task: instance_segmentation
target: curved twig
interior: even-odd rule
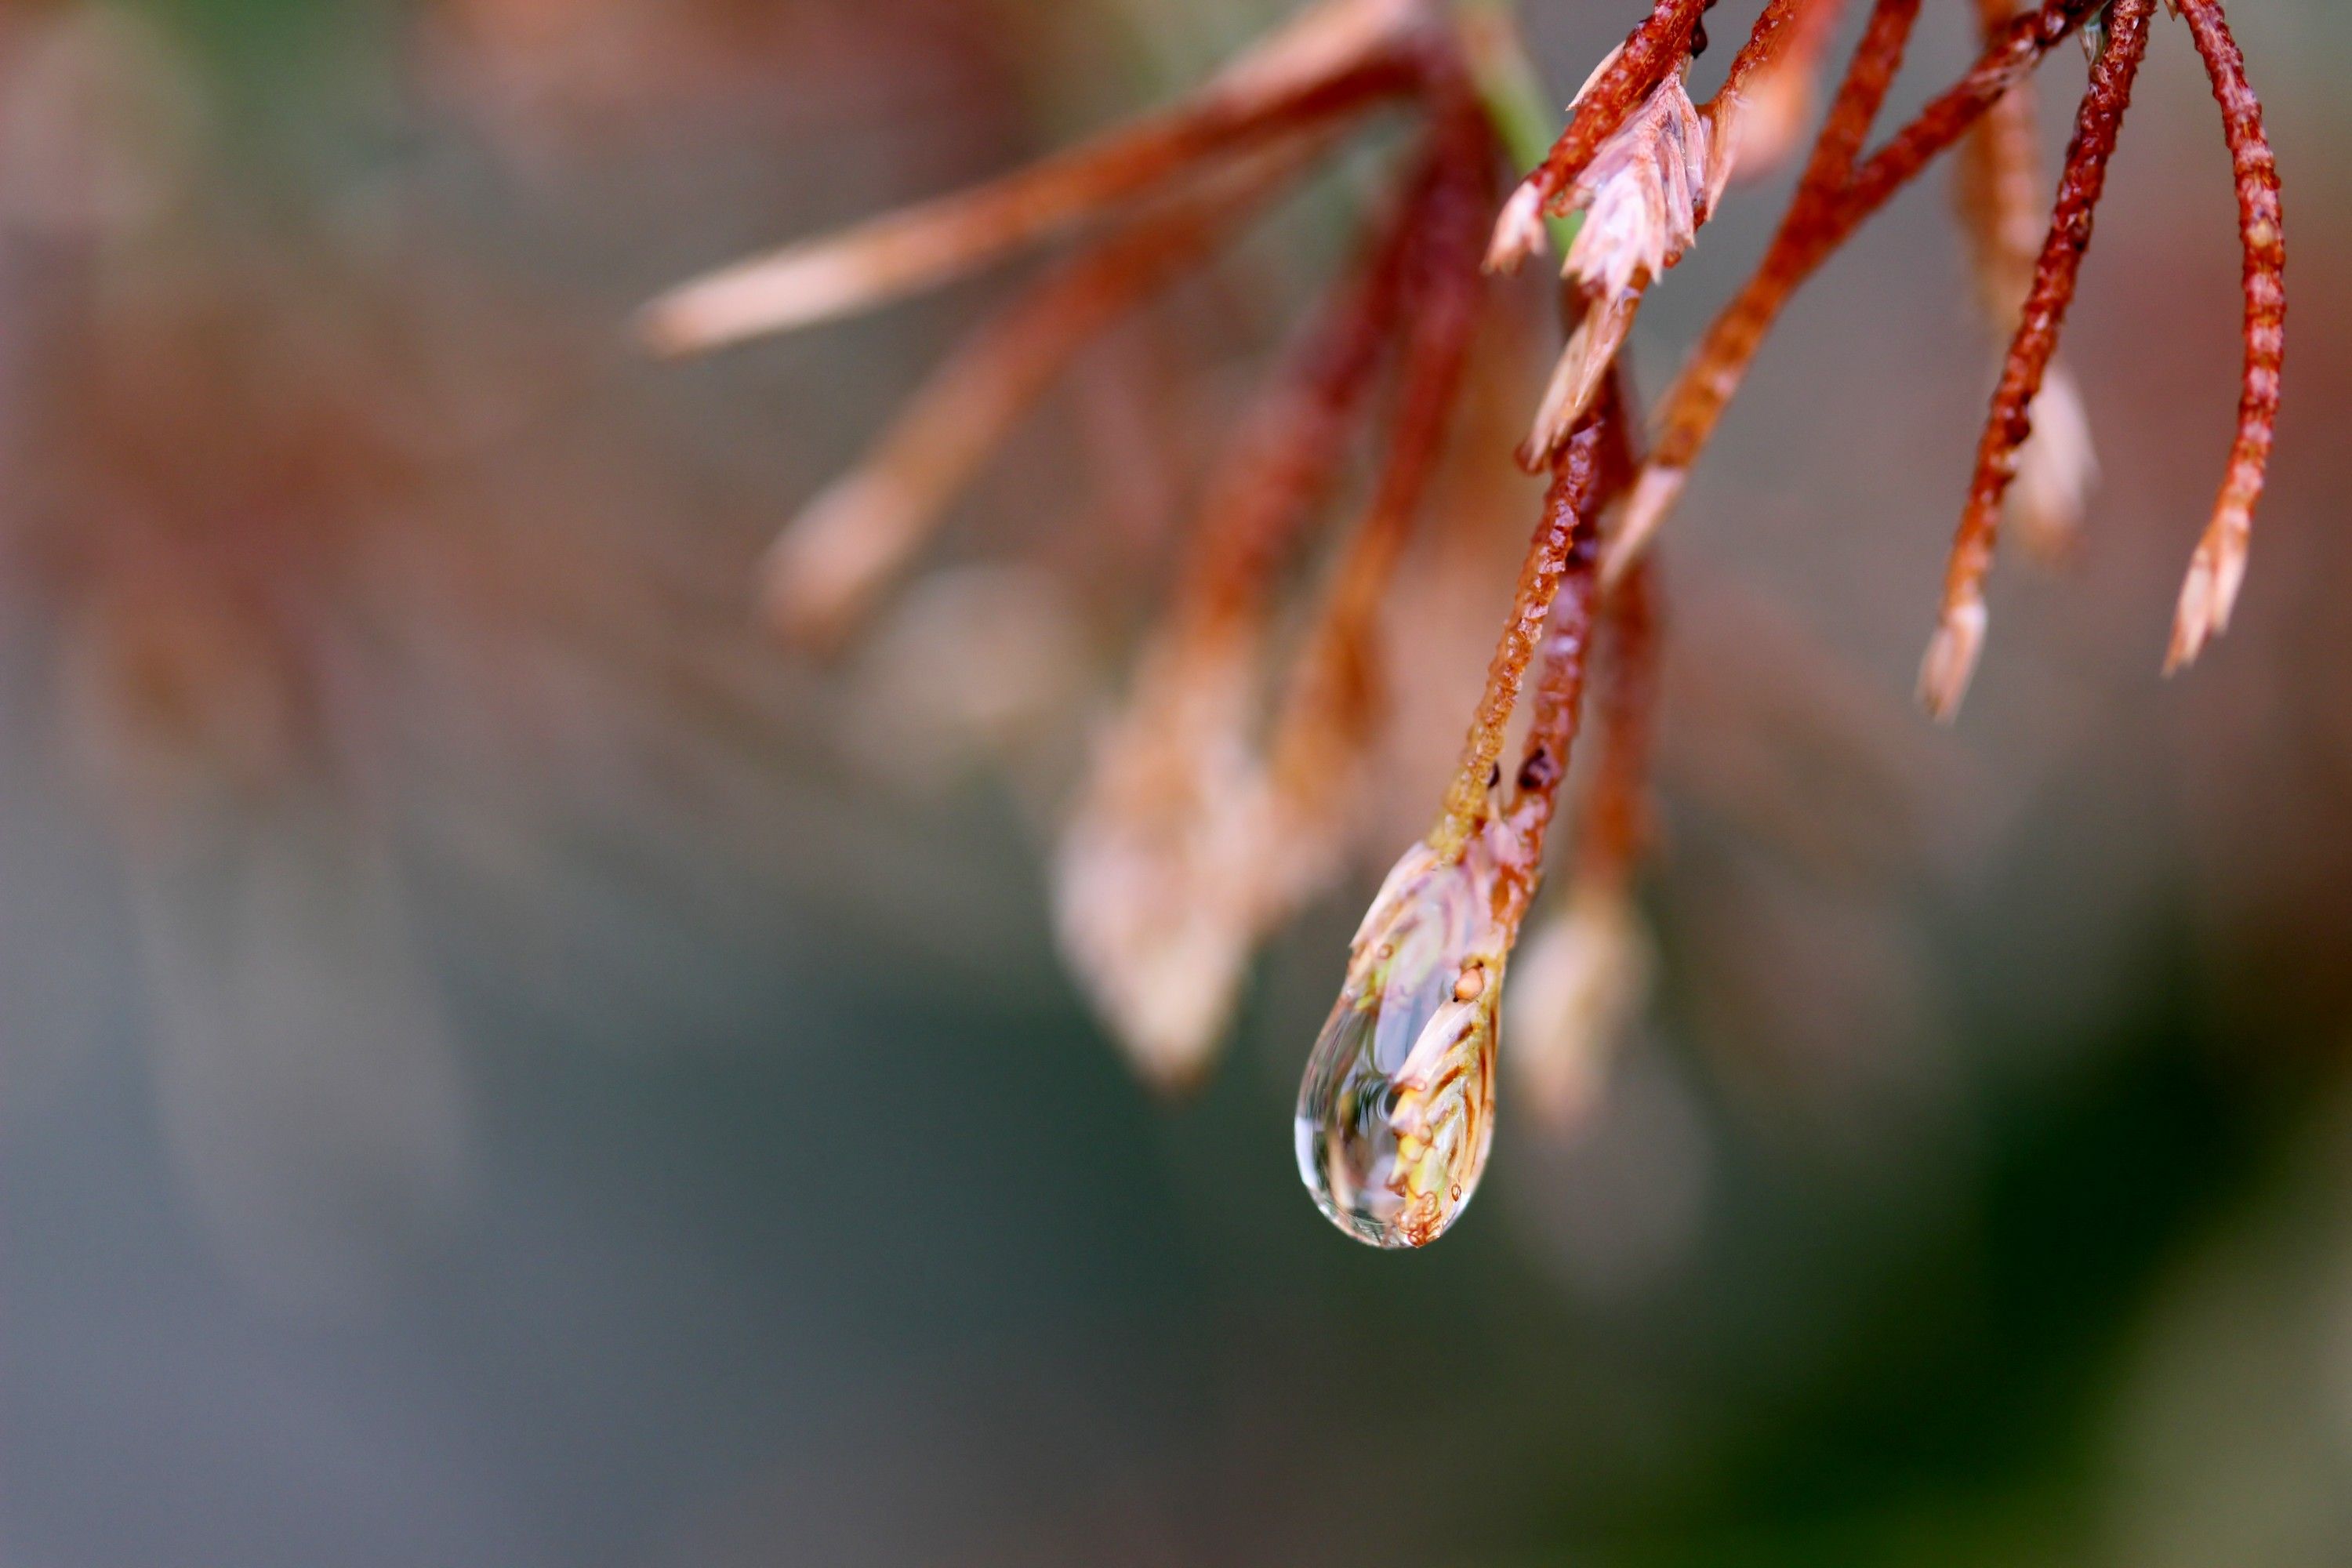
[[[2245,571],[2252,512],[2264,487],[2279,402],[2284,344],[2285,256],[2280,184],[2260,108],[2219,0],[2179,0],[2207,68],[2231,154],[2243,257],[2243,366],[2237,428],[2223,484],[2181,590],[2166,668],[2168,674],[2193,661],[2211,636],[2226,630]]]
[[[2019,451],[2033,431],[2030,410],[2056,345],[2088,246],[2108,165],[2146,48],[2154,0],[2113,0],[2105,29],[2105,41],[2081,103],[2044,242],[1981,437],[1972,479],[1949,555],[1937,630],[1922,664],[1919,700],[1933,716],[1947,722],[1954,717],[1975,668],[1987,625],[1982,586],[1992,563],[2002,500],[2016,469]]]

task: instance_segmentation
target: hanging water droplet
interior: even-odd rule
[[[1382,1247],[1420,1247],[1442,1235],[1474,1193],[1492,1140],[1497,1008],[1508,934],[1496,916],[1498,826],[1489,825],[1450,863],[1424,844],[1414,846],[1392,870],[1355,938],[1347,981],[1309,1059],[1297,1104],[1295,1139],[1302,1178],[1322,1211],[1350,1236]]]

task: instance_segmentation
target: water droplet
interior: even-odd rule
[[[1347,982],[1310,1057],[1297,1104],[1295,1138],[1302,1177],[1321,1210],[1347,1233],[1383,1248],[1423,1246],[1447,1229],[1475,1191],[1492,1138],[1497,1007],[1508,935],[1496,917],[1498,826],[1488,825],[1457,860],[1446,862],[1426,845],[1416,845],[1394,868],[1355,938]]]

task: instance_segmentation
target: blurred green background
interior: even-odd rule
[[[2344,268],[2352,11],[2326,0],[2238,6],[2286,179],[2294,309],[2280,459],[2235,630],[2192,676],[2156,679],[2174,583],[2219,474],[2233,405],[2236,258],[2226,160],[2186,33],[2161,23],[2068,340],[2106,464],[2084,559],[2059,578],[2004,567],[1987,665],[1958,731],[1933,733],[1906,699],[1990,373],[1937,178],[1905,198],[1790,312],[1669,541],[1664,851],[1644,893],[1665,963],[1657,1001],[1591,1124],[1562,1139],[1510,1116],[1478,1205],[1428,1253],[1380,1256],[1339,1237],[1297,1188],[1286,1119],[1370,875],[1319,907],[1265,957],[1226,1068],[1194,1104],[1153,1104],[1091,1022],[1052,953],[1038,857],[1087,719],[1116,686],[1199,442],[1327,264],[1378,162],[1360,157],[1161,311],[1113,335],[958,514],[949,568],[1014,562],[1061,594],[1083,667],[1009,760],[907,749],[883,661],[812,666],[751,628],[752,563],[778,523],[842,464],[1002,279],[686,367],[639,359],[628,312],[667,282],[748,250],[995,172],[1168,94],[1267,23],[1271,0],[445,0],[436,5],[17,3],[0,26],[0,1561],[27,1568],[171,1564],[2111,1564],[2295,1568],[2352,1559],[2352,637]],[[1644,314],[1635,358],[1655,387],[1761,244],[1786,175],[1745,193]],[[1526,0],[1526,27],[1556,90],[1622,34],[1631,5]],[[1896,110],[1960,68],[1971,7],[1931,5]],[[1475,684],[1489,622],[1430,636],[1425,658]],[[2042,73],[2053,149],[2081,59],[2067,48]],[[1400,821],[1427,810],[1438,775],[1400,764]]]

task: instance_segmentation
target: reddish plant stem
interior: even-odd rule
[[[1565,129],[1541,164],[1526,180],[1540,193],[1540,205],[1557,214],[1564,213],[1568,192],[1602,145],[1625,120],[1687,57],[1692,34],[1707,0],[1654,0],[1652,13],[1632,30],[1617,55],[1586,89]]]
[[[1842,240],[1962,136],[2004,94],[2024,79],[2042,58],[2107,0],[2045,0],[2040,7],[2010,22],[1990,43],[1977,62],[1950,88],[1932,100],[1857,170],[1843,205]]]
[[[1476,827],[1496,810],[1498,766],[1508,727],[1530,664],[1543,646],[1558,594],[1570,578],[1587,584],[1598,554],[1597,500],[1611,470],[1622,465],[1622,410],[1616,378],[1612,375],[1601,400],[1555,456],[1551,480],[1478,705],[1474,711],[1464,752],[1429,842],[1443,855],[1457,855]],[[1536,724],[1559,709],[1555,700],[1538,708]],[[1531,723],[1530,742],[1542,731]],[[1528,787],[1524,765],[1520,789]]]
[[[1546,839],[1580,725],[1597,602],[1601,595],[1599,580],[1600,541],[1597,528],[1582,518],[1568,551],[1563,574],[1540,647],[1541,660],[1531,700],[1529,731],[1509,816],[1509,857],[1498,893],[1498,914],[1505,929],[1516,934],[1538,889]]]
[[[1790,295],[1852,227],[1840,222],[1841,197],[1892,79],[1899,68],[1920,0],[1877,0],[1780,230],[1757,272],[1712,326],[1668,398],[1653,467],[1677,469],[1689,468],[1743,378],[1745,371]]]
[[[690,281],[647,306],[640,323],[641,334],[657,353],[693,352],[859,310],[931,283],[1055,232],[1227,154],[1360,110],[1381,100],[1420,89],[1427,47],[1418,39],[1393,39],[1338,68],[1265,84],[1256,79],[1212,86],[1186,102],[980,186],[900,209],[837,234],[795,244]]]
[[[2081,103],[2047,232],[1981,437],[1973,476],[1948,563],[1943,605],[1946,619],[1980,601],[1982,583],[1992,563],[2003,497],[2015,473],[2019,451],[2032,434],[2031,405],[2056,346],[2093,232],[2095,214],[2139,65],[2145,56],[2154,0],[2113,0],[2106,40]],[[1929,693],[1930,706],[1942,714],[1957,704],[1968,671],[1962,668],[1958,686]]]
[[[2243,574],[2254,509],[2264,488],[2280,396],[2285,307],[2284,278],[2285,257],[2280,184],[2259,104],[2219,0],[2180,0],[2179,7],[2206,66],[2231,156],[2243,260],[2243,369],[2236,434],[2214,512],[2198,545],[2183,591],[2167,668],[2176,668],[2194,658],[2210,635],[2225,630]]]
[[[1379,706],[1374,647],[1380,607],[1441,458],[1460,397],[1484,292],[1478,263],[1493,199],[1494,141],[1475,102],[1437,130],[1445,171],[1423,206],[1409,277],[1414,309],[1400,365],[1398,403],[1391,420],[1382,463],[1364,517],[1344,549],[1301,661],[1300,673],[1275,729],[1270,764],[1278,795],[1306,800],[1320,792],[1332,752],[1361,747]]]
[[[1591,437],[1590,468],[1570,462],[1565,495],[1557,485],[1554,495],[1568,530],[1559,584],[1537,652],[1540,655],[1520,760],[1513,778],[1496,911],[1506,930],[1515,935],[1533,901],[1540,879],[1545,844],[1580,729],[1596,619],[1603,595],[1599,578],[1601,514],[1628,479],[1633,468],[1620,378],[1613,374],[1586,428]]]
[[[1254,404],[1241,416],[1230,453],[1211,480],[1202,508],[1202,521],[1181,568],[1170,615],[1171,637],[1196,647],[1218,639],[1256,618],[1272,574],[1305,520],[1336,479],[1343,453],[1381,360],[1394,341],[1422,214],[1439,187],[1440,171],[1433,162],[1413,175],[1403,196],[1360,251],[1352,274],[1307,325]]]
[[[1889,79],[1909,22],[1890,17],[1888,0],[1881,0],[1848,73],[1840,108],[1833,108],[1797,199],[1759,268],[1715,321],[1670,393],[1660,415],[1658,448],[1639,480],[1622,531],[1612,548],[1607,574],[1616,579],[1645,546],[1679,495],[1681,479],[1703,449],[1766,336],[1794,291],[1879,207],[1969,129],[1990,106],[2105,0],[2046,0],[2040,9],[2010,24],[1966,74],[1858,167],[1839,144],[1865,104],[1874,115],[1884,84],[1873,94],[1870,82],[1893,35],[1895,59],[1885,62]],[[1843,191],[1806,199],[1817,174],[1849,166],[1853,174]],[[1916,3],[1895,2],[1905,12],[1916,12]]]

